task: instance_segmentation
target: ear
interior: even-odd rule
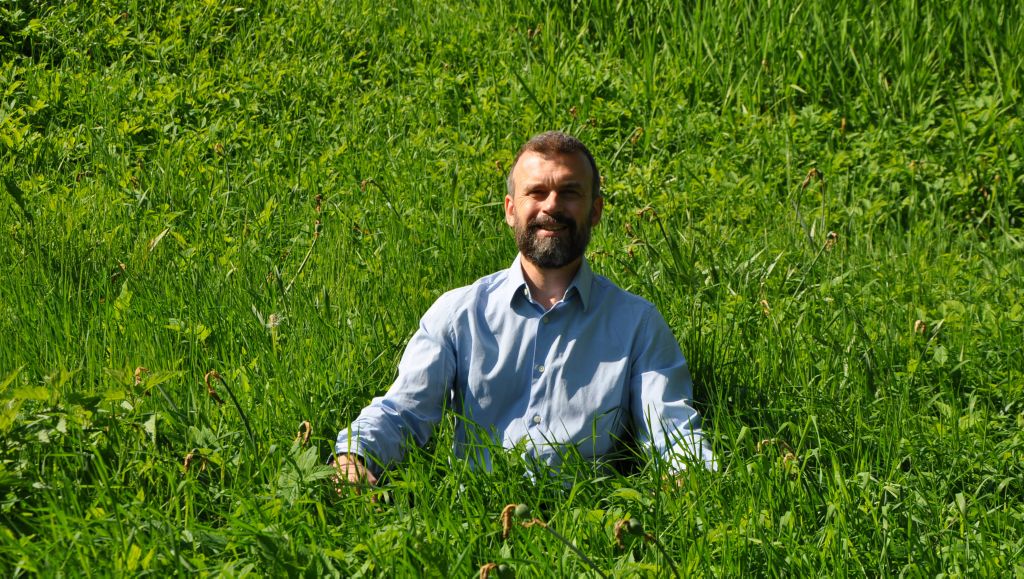
[[[592,205],[591,216],[591,227],[596,226],[600,221],[603,211],[604,197],[599,197],[594,200]]]
[[[514,227],[515,223],[515,208],[513,200],[510,195],[506,195],[504,199],[505,219],[508,226]]]

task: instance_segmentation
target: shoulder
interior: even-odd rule
[[[472,284],[447,291],[438,298],[428,310],[424,316],[424,321],[438,322],[442,321],[449,322],[457,318],[463,313],[473,308],[482,301],[486,300],[493,294],[502,288],[508,277],[508,270],[502,270],[478,279]]]
[[[640,318],[646,318],[652,315],[660,316],[655,305],[645,298],[623,289],[604,276],[595,274],[593,281],[593,291],[595,302],[603,306],[614,308],[617,311]]]
[[[681,350],[672,330],[663,315],[652,302],[642,297],[622,289],[606,278],[595,275],[595,294],[603,296],[596,302],[598,306],[614,323],[619,336],[629,336],[633,359],[642,367],[646,364],[651,364],[655,367],[663,364],[672,365],[683,359]]]

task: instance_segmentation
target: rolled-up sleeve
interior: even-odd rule
[[[692,404],[692,381],[687,363],[671,330],[659,312],[652,306],[644,311],[644,320],[634,341],[630,380],[630,408],[637,444],[645,451],[658,454],[668,463],[671,470],[680,472],[690,465],[701,464],[710,470],[716,470],[717,466],[710,446],[703,436],[700,416]]]
[[[420,446],[429,440],[433,428],[440,420],[451,390],[456,371],[453,337],[450,329],[454,308],[459,303],[455,292],[449,292],[435,303],[420,320],[420,324],[405,350],[398,368],[398,376],[386,394],[373,400],[348,427],[339,433],[335,447],[335,454],[351,453],[363,457],[370,469],[378,474],[391,463],[399,462],[404,456],[406,444],[410,439]]]

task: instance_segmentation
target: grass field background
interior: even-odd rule
[[[1024,124],[1024,4],[998,1],[781,1],[293,2],[0,0],[0,475],[0,575],[166,573],[471,577],[487,562],[508,564],[520,576],[792,575],[1024,575]],[[566,470],[577,484],[528,480],[517,457],[505,454],[492,473],[469,472],[450,456],[451,424],[392,474],[376,504],[361,496],[332,497],[324,465],[337,432],[388,385],[418,318],[441,293],[511,264],[516,250],[501,214],[505,172],[518,146],[534,132],[565,129],[589,143],[605,177],[606,211],[587,255],[596,271],[657,304],[673,329],[693,371],[697,400],[721,464],[720,472],[688,471],[678,488],[661,485],[662,464],[642,464],[638,473],[611,476],[580,463]],[[523,502],[578,548],[587,561],[538,527],[517,528],[503,541],[498,515],[506,504]],[[637,518],[659,542],[616,546],[615,524]],[[310,442],[295,441],[302,421],[312,424]]]

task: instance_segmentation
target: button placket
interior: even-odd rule
[[[550,395],[552,377],[556,375],[550,371],[550,366],[547,362],[550,356],[554,341],[553,334],[557,333],[551,324],[553,312],[561,306],[559,304],[550,310],[541,313],[534,321],[533,349],[532,384],[531,402],[525,415],[526,426],[530,430],[540,429],[544,421],[542,414],[545,403]]]

